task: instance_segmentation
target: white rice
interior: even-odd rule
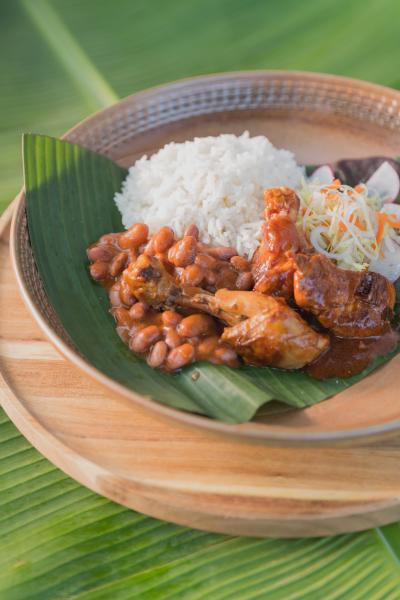
[[[178,236],[182,236],[186,226],[194,222],[199,228],[202,242],[235,247],[240,254],[251,255],[256,247],[261,225],[264,205],[262,192],[265,188],[285,185],[295,188],[299,186],[303,172],[296,162],[293,154],[286,150],[276,149],[265,136],[250,137],[246,131],[240,136],[226,134],[215,137],[196,138],[192,141],[168,144],[150,158],[144,156],[132,166],[120,192],[115,195],[115,201],[121,213],[123,225],[127,228],[137,222],[146,222],[152,233],[164,225],[172,227]]]

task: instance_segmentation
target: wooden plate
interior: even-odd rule
[[[113,500],[149,515],[197,528],[242,535],[291,537],[323,535],[363,529],[400,519],[400,481],[398,474],[400,455],[400,437],[378,444],[355,448],[275,448],[247,443],[238,443],[164,419],[105,389],[62,358],[47,340],[22,302],[8,256],[10,210],[0,222],[0,400],[7,413],[24,435],[49,459],[81,483]]]
[[[252,134],[266,134],[276,146],[291,148],[302,163],[316,163],[347,157],[378,155],[396,156],[400,154],[400,93],[379,86],[337,77],[303,73],[262,71],[213,76],[184,81],[134,95],[88,119],[68,133],[66,138],[106,154],[126,167],[143,154],[152,152],[171,140],[182,141],[197,135],[218,134],[222,132],[240,133],[247,129]],[[138,405],[164,416],[195,426],[247,440],[251,439],[270,443],[325,444],[387,434],[400,429],[399,367],[400,355],[360,383],[326,401],[304,410],[261,411],[251,423],[231,425],[169,408],[137,394],[108,378],[90,365],[74,350],[42,287],[34,266],[25,219],[24,198],[21,193],[14,222],[13,239],[14,264],[23,295],[39,324],[60,351],[83,370],[115,392],[125,396]]]

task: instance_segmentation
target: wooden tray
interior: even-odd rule
[[[29,441],[55,464],[84,485],[117,502],[152,516],[197,528],[242,535],[291,537],[296,536],[314,536],[359,530],[384,524],[400,518],[400,438],[356,448],[274,448],[254,444],[231,442],[213,435],[162,419],[139,408],[124,398],[114,396],[64,360],[44,337],[20,298],[8,254],[11,207],[0,220],[0,400],[6,412]]]
[[[184,80],[134,94],[89,117],[66,134],[65,138],[108,156],[121,165],[127,167],[144,154],[150,154],[172,141],[179,142],[201,136],[249,131],[251,135],[266,135],[276,146],[291,149],[301,164],[315,164],[347,157],[396,156],[400,155],[400,93],[374,84],[328,75],[287,71],[252,71],[237,73],[227,73]],[[118,393],[144,409],[164,418],[168,417],[180,423],[200,428],[209,434],[221,434],[243,441],[260,441],[268,444],[321,445],[346,444],[386,437],[400,431],[400,409],[399,394],[400,354],[369,376],[325,401],[301,411],[264,406],[250,422],[233,424],[174,409],[122,385],[86,361],[76,350],[46,294],[36,270],[29,240],[24,203],[25,199],[22,191],[13,228],[13,261],[24,298],[41,328],[60,352],[85,373],[107,387],[112,394]]]

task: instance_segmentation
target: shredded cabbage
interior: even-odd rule
[[[299,223],[306,237],[315,249],[336,262],[339,267],[356,271],[371,270],[382,274],[394,282],[400,275],[400,206],[393,203],[385,204],[363,184],[352,187],[335,180],[330,185],[322,185],[317,181],[304,181],[299,194],[300,200]]]

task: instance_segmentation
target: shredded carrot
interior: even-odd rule
[[[347,230],[347,227],[343,221],[339,221],[338,224],[340,230],[344,232],[348,231]]]
[[[326,194],[326,198],[329,200],[337,200],[338,198],[338,196],[336,192],[333,192],[331,191]]]
[[[378,246],[382,240],[384,233],[385,226],[387,222],[387,215],[383,213],[376,213],[376,215],[378,223],[376,235],[376,239]]]
[[[364,186],[359,184],[354,187],[354,190],[359,193],[362,193],[364,190]]]
[[[385,225],[394,228],[400,228],[400,221],[394,220],[396,215],[389,215],[385,213],[376,213],[378,224],[376,236],[376,240],[378,244],[381,242],[384,234]]]
[[[366,231],[366,227],[359,217],[356,217],[355,222],[354,221],[354,216],[354,214],[352,214],[349,219],[351,223],[353,223],[353,221],[356,227],[362,231]]]
[[[390,227],[395,228],[400,228],[400,221],[392,220],[391,219],[392,216],[395,220],[395,215],[387,215],[388,217],[387,223]]]
[[[327,187],[330,189],[337,189],[342,185],[340,179],[334,179],[334,181]]]

